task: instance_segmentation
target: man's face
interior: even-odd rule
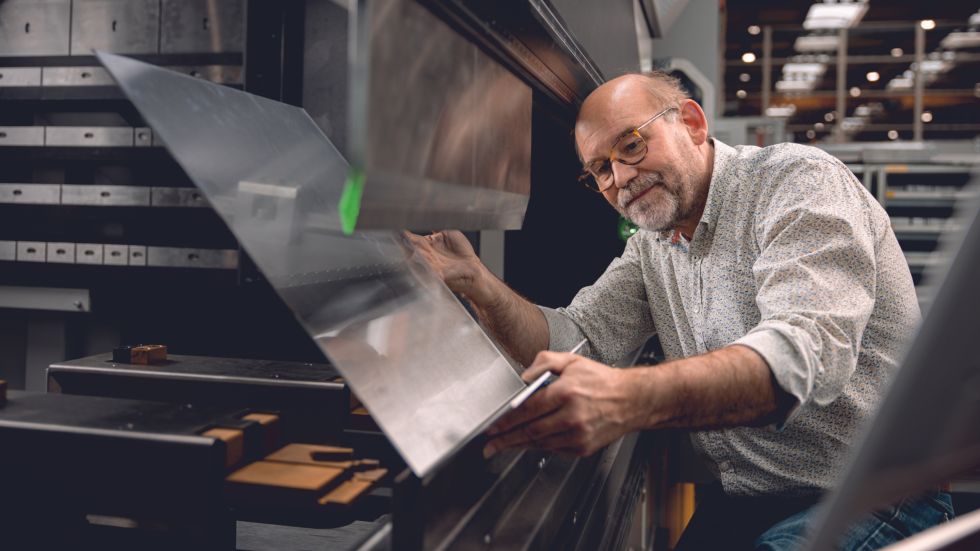
[[[602,193],[606,199],[616,210],[642,228],[653,231],[672,229],[691,214],[696,204],[697,178],[696,155],[680,116],[675,110],[645,126],[639,131],[647,145],[647,153],[639,163],[631,166],[616,162],[611,163],[615,183]],[[664,108],[645,101],[631,107],[628,102],[616,101],[612,104],[622,109],[615,109],[602,105],[584,112],[576,128],[576,137],[583,160],[587,162],[597,158],[608,158],[613,144],[624,134],[642,124]]]

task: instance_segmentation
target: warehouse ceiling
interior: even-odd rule
[[[846,73],[848,140],[864,141],[912,138],[914,94],[909,74],[915,51],[915,26],[919,20],[934,20],[935,27],[925,32],[925,67],[929,67],[924,96],[924,139],[970,139],[980,134],[980,46],[976,34],[970,34],[970,17],[974,15],[972,31],[979,31],[976,3],[939,0],[929,2],[870,0],[861,21],[848,31],[848,60]],[[837,118],[835,111],[837,79],[835,31],[804,30],[803,23],[814,0],[722,0],[725,23],[724,109],[726,116],[761,116],[763,39],[762,26],[772,26],[772,96],[769,104],[789,113],[787,127],[797,142],[826,140]],[[785,65],[796,62],[809,64],[799,67],[817,72],[806,85],[807,77],[783,74]],[[824,42],[817,50],[799,51],[807,41]],[[756,59],[749,62],[742,60],[744,54],[753,53]],[[824,37],[797,42],[800,37],[815,35]],[[960,40],[959,44],[951,43],[950,33]]]

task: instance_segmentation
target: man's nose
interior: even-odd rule
[[[621,189],[625,187],[637,176],[638,172],[635,166],[628,165],[618,162],[614,162],[611,164],[613,173],[615,186]]]

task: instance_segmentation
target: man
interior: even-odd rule
[[[583,103],[574,131],[587,180],[614,208],[641,227],[594,285],[582,289],[567,308],[553,310],[531,304],[489,273],[458,231],[413,238],[418,248],[453,290],[465,296],[497,339],[527,368],[523,376],[528,381],[549,370],[561,377],[491,429],[485,455],[510,447],[534,447],[587,456],[630,431],[664,428],[690,428],[692,443],[721,482],[703,497],[678,547],[683,549],[792,548],[802,542],[812,505],[835,481],[861,424],[871,415],[919,316],[912,279],[885,212],[840,161],[817,149],[795,144],[733,148],[710,138],[703,110],[666,73],[622,76],[599,87]],[[935,493],[854,526],[844,547],[878,547],[937,522],[952,513],[948,495]],[[621,370],[607,367],[657,332],[669,361],[660,365]],[[589,339],[583,357],[566,353],[580,338]]]

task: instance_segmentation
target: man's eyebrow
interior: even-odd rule
[[[633,132],[637,128],[634,126],[627,127],[618,134],[616,136],[611,142],[609,147],[612,148],[619,140]],[[608,158],[604,156],[600,157],[594,158],[588,161],[583,161],[583,168],[597,160],[604,160]],[[581,154],[580,159],[581,161]]]

